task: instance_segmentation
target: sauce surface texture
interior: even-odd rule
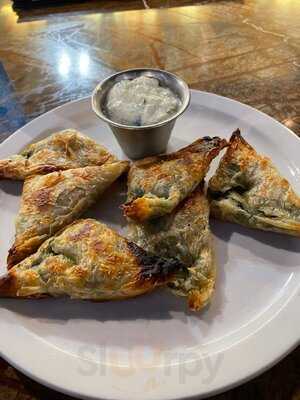
[[[181,104],[180,99],[168,88],[160,86],[159,81],[150,77],[143,76],[130,80],[123,80],[115,84],[108,93],[106,100],[106,112],[108,116],[112,121],[126,125],[133,126],[142,126],[154,124],[166,120],[176,113]]]

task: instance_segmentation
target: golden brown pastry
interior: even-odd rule
[[[281,176],[269,158],[259,155],[246,141],[237,129],[232,135],[228,149],[221,161],[216,173],[209,182],[209,192],[211,200],[211,214],[217,218],[254,228],[300,236],[300,198],[296,195],[288,181]]]
[[[72,168],[84,167],[90,165],[101,165],[108,161],[113,161],[117,159],[107,151],[103,146],[98,144],[93,140],[73,129],[68,129],[53,134],[46,138],[38,142],[29,145],[19,154],[4,160],[0,160],[0,178],[24,180],[28,176],[39,174],[44,174],[59,170],[66,170]]]
[[[16,220],[16,234],[15,241],[9,252],[8,259],[8,269],[12,266],[37,250],[42,243],[60,229],[72,222],[88,209],[101,193],[115,181],[122,173],[128,169],[129,163],[126,161],[118,161],[113,163],[107,163],[101,166],[91,166],[55,172],[45,175],[40,175],[29,178],[25,180],[21,201],[21,207]]]
[[[217,137],[211,138],[207,136],[196,141],[190,145],[176,152],[171,154],[148,158],[135,162],[132,166],[129,172],[128,183],[128,193],[127,202],[123,207],[126,216],[138,221],[143,221],[147,220],[170,213],[182,200],[190,194],[203,179],[207,172],[212,159],[218,155],[222,148],[226,147],[226,141]]]
[[[132,221],[129,225],[129,238],[144,249],[154,254],[165,257],[178,258],[186,267],[175,274],[174,278],[169,284],[169,286],[175,294],[187,297],[189,307],[193,310],[199,310],[205,306],[210,300],[214,291],[216,272],[212,246],[212,241],[209,226],[209,207],[208,202],[203,192],[203,185],[200,185],[192,194],[192,195],[180,204],[172,213],[154,220],[148,221],[142,224]]]
[[[67,227],[59,234],[43,243],[36,253],[30,256],[11,269],[5,277],[0,280],[0,297],[38,298],[46,296],[68,296],[79,299],[105,300],[122,299],[136,296],[151,291],[156,287],[165,284],[181,266],[179,261],[165,259],[150,255],[136,245],[130,242],[105,225],[92,219],[86,219],[75,222]]]

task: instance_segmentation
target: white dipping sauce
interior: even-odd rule
[[[125,125],[138,126],[151,125],[165,120],[175,114],[181,104],[180,100],[170,89],[160,86],[158,79],[142,76],[131,80],[125,79],[115,84],[108,93],[106,101],[106,111],[108,116],[111,120]]]

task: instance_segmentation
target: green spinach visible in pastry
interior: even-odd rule
[[[175,294],[187,297],[189,307],[193,310],[199,310],[209,302],[214,291],[216,272],[209,226],[209,207],[208,202],[203,192],[203,184],[197,189],[170,214],[141,224],[131,220],[129,227],[129,238],[147,251],[159,256],[177,258],[185,265],[185,268],[176,274],[169,286]]]
[[[38,174],[45,174],[59,170],[66,170],[72,168],[84,167],[90,165],[101,165],[107,162],[114,161],[117,159],[107,151],[103,146],[98,144],[93,140],[73,129],[67,129],[62,131],[55,133],[44,139],[35,143],[29,145],[19,154],[4,160],[0,160],[0,178],[23,180],[27,177]]]
[[[229,146],[215,174],[209,182],[209,193],[211,200],[211,214],[217,218],[254,228],[300,236],[300,198],[293,190],[288,181],[281,176],[269,158],[259,155],[246,141],[237,129],[232,135]]]
[[[128,169],[129,163],[126,161],[119,161],[112,163],[107,163],[101,166],[91,166],[55,172],[45,175],[38,175],[25,180],[21,201],[21,207],[16,220],[16,234],[15,241],[9,252],[8,259],[8,268],[12,266],[34,252],[42,243],[60,229],[72,222],[82,214],[122,173]]]
[[[174,153],[160,156],[147,158],[136,162],[131,166],[128,177],[128,195],[127,202],[123,207],[125,215],[130,218],[139,221],[143,221],[147,220],[170,213],[180,202],[191,193],[204,178],[209,168],[211,162],[227,144],[226,140],[216,137],[212,138],[208,137],[203,137],[190,145]]]
[[[77,221],[65,228],[62,232],[43,243],[36,253],[30,256],[11,269],[6,276],[0,279],[0,297],[36,298],[51,296],[57,297],[66,295],[78,299],[89,299],[98,301],[129,298],[148,292],[168,282],[176,271],[182,267],[179,261],[167,259],[149,255],[135,244],[130,242],[105,225],[92,219],[86,219]]]

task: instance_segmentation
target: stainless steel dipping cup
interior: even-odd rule
[[[92,94],[92,107],[97,116],[107,123],[114,134],[119,144],[124,152],[129,158],[136,159],[158,154],[165,152],[173,128],[177,118],[185,111],[189,104],[190,100],[190,92],[186,83],[176,76],[166,71],[155,69],[139,68],[141,69],[133,69],[119,72],[109,77],[97,85]],[[134,79],[143,75],[157,79],[162,87],[167,87],[181,99],[181,105],[175,114],[165,120],[152,125],[138,126],[134,126],[124,125],[113,121],[106,115],[105,110],[106,97],[109,90],[118,82],[125,79]]]

